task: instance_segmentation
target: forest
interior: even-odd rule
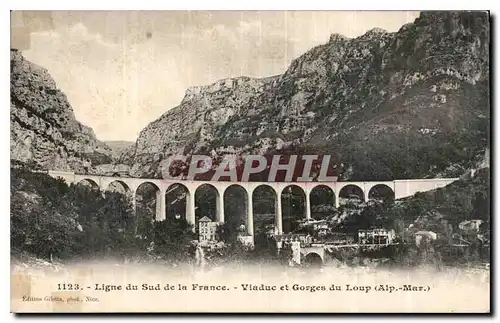
[[[154,222],[151,217],[134,216],[132,202],[125,194],[109,191],[102,191],[82,185],[67,185],[63,180],[54,179],[43,173],[36,173],[23,168],[11,168],[11,249],[14,254],[24,251],[47,260],[57,258],[62,260],[89,259],[106,257],[123,259],[127,257],[146,258],[163,258],[175,262],[188,260],[193,249],[190,243],[193,238],[192,227],[182,218],[172,221]]]

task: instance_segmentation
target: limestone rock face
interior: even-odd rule
[[[488,83],[489,31],[488,16],[484,13],[424,12],[414,23],[405,25],[395,34],[376,28],[355,39],[332,35],[328,43],[314,48],[295,60],[283,75],[262,79],[241,78],[222,80],[208,86],[188,89],[185,97],[179,106],[169,111],[142,131],[135,147],[129,149],[127,157],[135,175],[159,176],[158,164],[166,155],[227,151],[238,153],[260,153],[300,146],[312,153],[337,154],[339,163],[354,165],[354,171],[349,172],[349,177],[385,177],[420,176],[424,173],[445,171],[450,165],[437,165],[438,160],[418,161],[426,144],[433,150],[438,143],[446,152],[459,137],[465,141],[473,138],[484,145],[480,146],[484,150],[489,118]],[[382,164],[392,164],[388,157],[410,151],[409,155],[396,161],[403,162],[408,158],[408,168],[420,163],[428,164],[414,174],[381,170]],[[356,147],[365,147],[364,154],[374,151],[370,159],[379,159],[378,174],[361,171],[366,165],[355,160]],[[408,145],[409,149],[393,152],[391,147],[384,147],[381,143],[385,145]],[[471,142],[461,142],[458,149],[472,150]],[[463,165],[473,152],[456,160]]]
[[[180,105],[168,111],[142,131],[135,146],[130,148],[125,155],[125,163],[131,164],[133,176],[160,176],[159,162],[168,155],[228,151],[241,154],[283,151],[300,151],[316,154],[329,154],[335,156],[341,179],[387,179],[454,175],[470,165],[475,157],[481,155],[488,144],[489,119],[489,18],[486,12],[423,12],[415,22],[405,25],[395,34],[376,28],[357,38],[351,39],[335,34],[331,36],[329,42],[314,48],[295,60],[284,74],[264,79],[239,78],[222,80],[210,85],[188,89]]]
[[[11,148],[11,161],[18,161],[30,165],[34,168],[45,169],[70,170],[79,172],[90,171],[97,165],[109,163],[111,151],[106,145],[96,139],[92,129],[78,122],[66,97],[57,87],[54,81],[46,70],[26,60],[19,51],[11,49],[11,102],[10,106],[11,126],[10,138]]]
[[[258,119],[258,109],[249,108],[254,105],[254,99],[271,89],[275,78],[257,79],[246,77],[231,79],[225,79],[207,86],[193,87],[188,89],[180,105],[172,109],[142,130],[136,143],[122,156],[122,160],[132,164],[131,175],[136,176],[154,175],[159,176],[158,169],[159,162],[166,156],[172,154],[187,154],[194,151],[208,152],[208,148],[213,146],[213,141],[218,139],[218,135],[225,125],[230,124],[242,115],[248,115],[255,114]]]

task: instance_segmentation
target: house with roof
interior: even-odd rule
[[[437,233],[436,233],[432,231],[424,230],[422,230],[415,233],[415,243],[418,248],[422,243],[424,241],[430,242],[433,241],[437,240]]]
[[[209,218],[209,217],[205,216],[198,221],[199,223],[199,242],[201,243],[216,242],[217,240],[217,231],[218,223],[213,221]]]
[[[275,243],[277,250],[278,250],[282,249],[283,245],[287,243],[297,242],[301,245],[307,245],[312,243],[312,237],[308,234],[298,234],[288,233],[290,234],[273,235],[272,237],[275,242]]]
[[[395,231],[394,229],[388,230],[384,228],[376,228],[378,229],[362,230],[358,230],[358,244],[379,244],[386,245],[392,243],[396,237]]]

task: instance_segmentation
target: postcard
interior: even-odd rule
[[[10,157],[11,311],[15,313],[160,313],[490,313],[490,186],[490,15],[483,11],[11,11],[10,88]]]

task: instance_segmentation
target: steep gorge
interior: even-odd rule
[[[188,89],[180,105],[170,110],[143,129],[135,145],[122,154],[122,162],[131,165],[131,175],[161,177],[159,163],[169,155],[218,152],[271,154],[296,152],[333,155],[335,166],[341,179],[375,180],[459,175],[480,159],[489,143],[490,104],[489,99],[489,15],[485,12],[423,12],[413,23],[405,25],[395,34],[376,28],[359,37],[351,39],[334,34],[326,44],[315,47],[293,61],[285,74],[261,79],[243,77],[221,80],[210,85]]]
[[[79,172],[92,171],[95,165],[111,163],[111,149],[103,143],[96,139],[93,130],[77,121],[65,94],[61,91],[46,70],[26,60],[18,50],[11,48],[11,93],[10,114],[11,118],[10,143],[11,162],[24,164],[36,169],[47,169],[70,170]]]

